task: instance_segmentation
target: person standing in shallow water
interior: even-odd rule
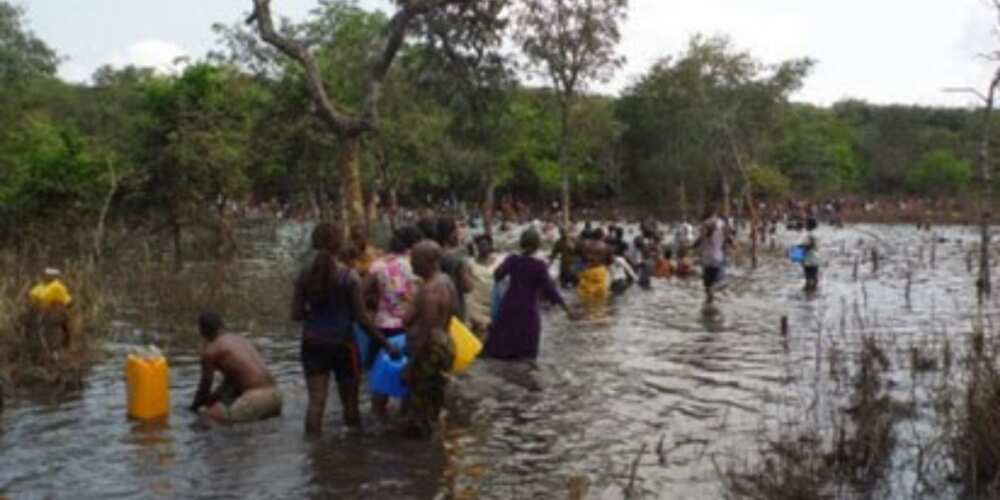
[[[442,251],[438,244],[430,240],[424,240],[417,244],[411,252],[411,262],[414,271],[423,281],[414,300],[413,312],[407,323],[407,350],[411,356],[404,373],[404,380],[410,389],[410,432],[428,436],[443,407],[449,372],[454,360],[454,349],[449,332],[450,322],[457,312],[456,289],[450,278],[442,272],[440,266]]]
[[[374,296],[376,301],[375,323],[385,337],[390,338],[405,335],[404,324],[417,290],[417,280],[410,263],[410,252],[413,246],[422,239],[422,233],[414,226],[404,226],[395,231],[390,246],[390,252],[377,260],[371,265],[369,275],[364,284],[365,297]],[[372,395],[372,411],[378,417],[384,420],[387,416],[388,397],[380,395]],[[364,360],[366,366],[376,358]]]
[[[467,323],[466,296],[471,290],[473,283],[470,268],[466,258],[462,253],[461,244],[461,235],[459,227],[452,217],[442,217],[437,221],[436,236],[436,241],[443,252],[440,261],[440,268],[452,281],[456,289],[456,317]]]
[[[805,241],[802,246],[806,252],[803,261],[803,266],[805,277],[805,291],[810,293],[817,291],[819,282],[819,270],[820,262],[818,254],[819,243],[815,233],[818,226],[817,222],[815,218],[809,218],[806,224],[807,233]]]
[[[485,356],[506,360],[536,359],[539,352],[541,329],[540,298],[558,305],[572,318],[573,316],[548,272],[548,267],[545,262],[534,257],[540,245],[540,237],[536,231],[529,229],[521,235],[520,244],[522,253],[509,256],[494,273],[495,280],[500,281],[510,276],[510,285],[501,303],[496,319],[492,325],[485,347]]]
[[[473,330],[481,340],[485,337],[491,323],[491,316],[493,281],[493,275],[499,263],[498,259],[493,250],[493,242],[492,237],[486,234],[481,234],[475,238],[477,257],[469,262],[473,285],[467,299],[467,314]]]
[[[576,268],[578,256],[577,249],[577,244],[566,227],[560,227],[559,232],[560,237],[553,247],[549,260],[550,264],[557,259],[559,260],[559,281],[561,286],[565,288],[575,287],[577,283]]]
[[[726,225],[713,209],[707,209],[699,238],[692,246],[700,249],[702,260],[702,275],[705,294],[705,304],[711,306],[715,301],[715,289],[722,277],[722,269],[725,263],[725,245],[727,240]]]
[[[364,306],[360,279],[356,271],[336,259],[340,248],[339,228],[325,223],[317,226],[312,233],[312,244],[317,253],[312,264],[301,273],[295,284],[291,315],[292,319],[303,323],[301,357],[308,393],[308,404],[305,420],[306,434],[321,434],[329,386],[330,372],[334,373],[346,423],[350,427],[359,427],[361,423],[358,398],[361,373],[361,362],[353,334],[353,326],[355,321],[394,358],[401,356],[397,348],[391,345],[375,326]]]

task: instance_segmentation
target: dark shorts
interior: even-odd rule
[[[359,357],[358,350],[353,341],[330,341],[308,337],[304,337],[301,346],[301,359],[304,373],[307,377],[326,374],[333,372],[338,383],[358,380],[361,375],[361,361]]]
[[[707,266],[703,268],[703,283],[706,288],[710,288],[716,285],[720,280],[722,275],[721,271],[721,267]]]
[[[571,271],[564,270],[560,272],[559,278],[560,284],[563,288],[570,288],[574,287],[578,284],[578,280],[576,274]]]
[[[627,279],[620,279],[612,282],[610,286],[611,292],[615,294],[620,294],[626,292],[631,285],[631,282]]]
[[[819,270],[818,266],[806,266],[804,268],[805,276],[807,281],[818,281],[819,275]]]

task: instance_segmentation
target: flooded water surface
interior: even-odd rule
[[[802,271],[772,251],[752,273],[744,261],[730,266],[717,311],[704,311],[700,281],[655,281],[652,291],[634,289],[612,301],[609,310],[572,323],[556,310],[545,314],[542,355],[536,363],[504,363],[483,359],[454,382],[442,441],[406,441],[368,416],[364,433],[345,431],[338,403],[332,397],[323,438],[308,441],[301,431],[306,400],[294,325],[266,328],[254,337],[275,373],[285,396],[285,414],[278,420],[234,427],[212,427],[185,409],[198,383],[197,345],[170,349],[172,414],[165,424],[141,424],[125,419],[124,355],[137,339],[116,334],[106,347],[110,354],[89,376],[85,390],[66,399],[50,400],[45,394],[13,404],[0,417],[0,493],[15,498],[551,498],[566,498],[575,488],[585,488],[587,498],[622,498],[629,483],[638,498],[717,498],[720,494],[719,467],[752,456],[761,436],[806,413],[806,406],[838,404],[816,390],[830,385],[828,369],[817,369],[829,349],[856,350],[861,324],[891,338],[901,353],[912,343],[967,331],[975,308],[974,278],[965,262],[977,239],[970,228],[946,228],[927,233],[900,226],[860,226],[819,231],[824,268],[821,290],[814,298],[802,293]],[[259,248],[247,269],[275,269],[283,277],[294,264],[287,248],[300,240],[286,228]],[[894,365],[895,393],[910,393],[904,366]],[[801,232],[779,235],[786,244],[798,242]],[[880,254],[877,272],[870,263],[872,247]],[[781,317],[788,317],[789,335],[780,335]],[[261,318],[260,324],[282,325],[281,318]]]

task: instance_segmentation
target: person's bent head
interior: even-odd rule
[[[522,252],[526,255],[531,255],[538,251],[541,241],[539,233],[533,229],[527,229],[522,234],[520,238],[520,245]]]
[[[444,216],[438,219],[436,231],[436,242],[443,247],[448,247],[457,246],[459,243],[459,228],[453,217]]]
[[[350,239],[355,248],[364,250],[363,249],[367,247],[367,241],[368,237],[367,233],[367,229],[364,224],[356,223],[350,226]]]
[[[715,207],[711,205],[706,206],[703,214],[703,220],[714,219],[717,215],[717,211]]]
[[[44,276],[43,281],[46,283],[50,283],[56,280],[61,279],[62,275],[61,271],[55,268],[48,267],[44,271]]]
[[[417,223],[417,228],[422,232],[422,238],[437,240],[437,221],[431,217],[423,217]]]
[[[441,246],[434,241],[425,239],[416,244],[411,251],[411,263],[414,273],[425,280],[430,279],[434,274],[440,270],[440,262],[442,254]]]
[[[394,254],[401,255],[410,251],[415,244],[424,238],[423,233],[416,226],[410,225],[398,228],[394,233],[390,245],[390,251]]]
[[[313,249],[322,252],[327,252],[335,254],[340,251],[340,232],[338,227],[331,223],[320,223],[313,230],[311,239]]]
[[[211,312],[205,312],[200,315],[198,320],[200,333],[203,339],[207,341],[212,341],[220,335],[224,326],[222,319],[217,313]]]
[[[487,234],[480,234],[475,239],[475,243],[477,255],[484,258],[493,253],[493,240],[491,236]]]
[[[806,225],[806,229],[810,231],[817,229],[818,225],[817,220],[814,218],[809,218],[807,221]]]

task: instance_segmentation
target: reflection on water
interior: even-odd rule
[[[197,384],[198,370],[193,345],[171,353],[173,413],[168,422],[150,425],[126,421],[121,359],[128,345],[110,344],[112,356],[93,371],[83,392],[60,401],[19,402],[0,417],[0,493],[16,497],[311,498],[565,498],[571,488],[587,487],[591,498],[618,498],[629,479],[629,466],[636,461],[637,487],[653,498],[717,498],[719,477],[712,462],[750,453],[762,430],[794,416],[806,405],[818,403],[812,390],[830,376],[816,364],[832,344],[851,352],[860,319],[909,345],[936,329],[956,334],[969,325],[975,296],[965,260],[975,241],[972,231],[955,228],[938,233],[948,240],[935,246],[936,267],[930,267],[930,236],[904,227],[869,226],[820,232],[825,263],[820,293],[806,297],[800,269],[778,258],[764,258],[759,270],[732,269],[716,310],[705,310],[699,280],[655,282],[652,291],[632,290],[601,313],[572,324],[556,311],[546,316],[541,359],[531,364],[482,361],[455,381],[443,443],[404,440],[370,421],[365,432],[353,433],[342,428],[336,398],[332,398],[326,436],[310,441],[301,435],[306,396],[297,357],[297,339],[291,327],[258,338],[285,395],[285,414],[278,420],[236,427],[215,428],[184,409]],[[307,230],[287,225],[270,242],[258,243],[253,268],[259,270],[292,261]],[[882,257],[877,273],[865,262],[854,280],[854,259],[874,244]],[[908,262],[914,267],[909,304],[904,292]],[[780,336],[780,317],[789,317],[789,335]],[[896,391],[909,391],[902,377]],[[635,461],[644,443],[649,451]]]

